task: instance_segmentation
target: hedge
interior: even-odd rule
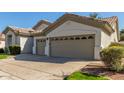
[[[4,53],[4,49],[2,48],[0,48],[0,53]]]

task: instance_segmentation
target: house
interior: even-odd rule
[[[18,28],[13,26],[10,26],[6,27],[6,28],[3,32],[5,35],[5,47],[8,47],[14,45],[19,45],[21,48],[21,53],[32,53],[33,39],[34,38],[30,36],[30,33],[35,30],[31,29],[25,28]]]
[[[14,45],[19,45],[21,48],[21,53],[29,53],[27,54],[32,53],[33,41],[33,33],[37,31],[37,32],[40,31],[48,26],[49,22],[45,21],[46,20],[42,20],[40,21],[32,28],[20,28],[13,26],[8,26],[4,29],[3,33],[5,34],[5,46],[8,47]]]
[[[0,33],[0,48],[4,48],[5,46],[5,38],[4,34]]]
[[[115,16],[107,18],[96,19],[94,18],[72,14],[65,14],[59,18],[53,23],[47,22],[49,21],[43,20],[39,21],[32,29],[17,28],[11,27],[7,27],[4,31],[6,38],[6,46],[17,44],[21,46],[21,49],[22,53],[30,53],[39,55],[43,55],[57,57],[67,57],[72,58],[91,59],[100,59],[99,53],[101,50],[102,49],[108,46],[112,42],[118,42],[119,40],[118,22],[118,18]]]

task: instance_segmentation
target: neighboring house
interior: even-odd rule
[[[34,31],[33,29],[18,28],[17,27],[9,26],[2,32],[5,34],[5,47],[8,47],[14,45],[19,45],[21,48],[21,53],[32,53],[33,39],[30,35],[30,33]]]
[[[0,33],[0,48],[4,48],[5,46],[5,38],[4,34]]]
[[[21,53],[32,53],[33,42],[33,38],[32,33],[36,32],[37,29],[37,32],[45,28],[49,25],[47,24],[51,24],[50,23],[44,20],[42,20],[40,21],[32,28],[20,28],[12,26],[9,26],[5,28],[3,32],[5,35],[5,46],[8,47],[14,45],[19,45],[21,48]]]
[[[17,43],[18,42],[21,47],[24,49],[26,47],[22,47],[24,46],[28,43],[20,43],[19,42],[24,42],[23,38],[22,40],[17,38],[16,41],[14,41],[15,39],[11,41],[10,42],[7,38],[14,38],[18,36],[20,38],[24,37],[25,34],[25,38],[30,38],[31,38],[30,42],[31,41],[25,50],[29,47],[31,51],[31,46],[33,49],[32,53],[34,54],[51,56],[56,57],[67,57],[72,58],[91,59],[100,59],[99,53],[101,50],[102,49],[106,47],[112,42],[118,42],[119,40],[118,22],[118,18],[115,16],[107,18],[98,19],[90,18],[92,17],[81,16],[73,14],[66,14],[64,15],[58,19],[53,23],[48,22],[43,20],[39,22],[33,27],[31,31],[29,29],[28,31],[23,31],[23,35],[22,36],[21,32],[15,30],[10,27],[6,28],[4,31],[4,32],[6,36],[6,46],[8,46],[9,42],[11,46],[12,44],[12,42],[17,42],[13,44],[17,44]],[[28,32],[28,36],[27,37],[27,33],[25,32]],[[9,34],[11,32],[11,37],[10,34]],[[26,42],[27,42],[27,39],[25,41]]]

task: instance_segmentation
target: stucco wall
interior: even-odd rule
[[[5,46],[5,41],[0,41],[0,48],[4,48]]]
[[[32,53],[33,40],[32,37],[27,37],[19,36],[15,35],[12,31],[8,31],[8,34],[7,32],[5,36],[6,38],[5,37],[6,43],[5,41],[6,45],[5,43],[6,47],[8,47],[7,41],[7,37],[8,35],[12,35],[12,45],[20,45],[21,49],[21,53]]]
[[[8,31],[8,33],[6,33],[5,38],[5,46],[8,47],[8,43],[7,38],[8,35],[12,35],[12,45],[15,45],[16,43],[15,39],[16,41],[15,37],[16,38],[15,34],[11,31]]]
[[[32,37],[24,37],[20,36],[20,43],[21,49],[21,53],[32,53],[33,39]]]
[[[101,47],[104,48],[108,46],[109,44],[110,46],[111,40],[111,35],[106,34],[104,31],[101,31]]]
[[[110,34],[106,34],[103,30],[101,33],[102,34],[101,37],[101,44],[102,48],[108,47],[112,42],[118,42],[117,33],[118,32],[114,32],[109,35]]]
[[[9,30],[7,34],[6,32],[5,39],[5,46],[8,47],[7,37],[8,35],[12,35],[12,45],[20,45],[20,37],[16,35],[15,34],[14,32],[10,31]]]

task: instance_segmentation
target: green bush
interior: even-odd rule
[[[9,50],[10,54],[14,55],[19,54],[20,54],[20,50],[21,50],[20,46],[16,45],[12,45],[14,46],[9,46]]]
[[[115,46],[124,47],[124,44],[121,44],[119,43],[114,42],[110,44],[109,47]]]
[[[4,52],[7,54],[9,54],[9,48],[5,47]]]
[[[123,58],[124,56],[124,44],[116,43],[114,42],[110,44],[109,47],[114,47],[112,46],[121,47],[122,48],[123,54]]]
[[[4,49],[2,48],[0,48],[0,53],[4,53]]]
[[[122,61],[122,57],[124,56],[123,47],[115,46],[111,46],[113,47],[109,47],[104,49],[100,52],[101,59],[106,66],[110,68],[110,69],[118,72],[122,70],[123,70]]]

